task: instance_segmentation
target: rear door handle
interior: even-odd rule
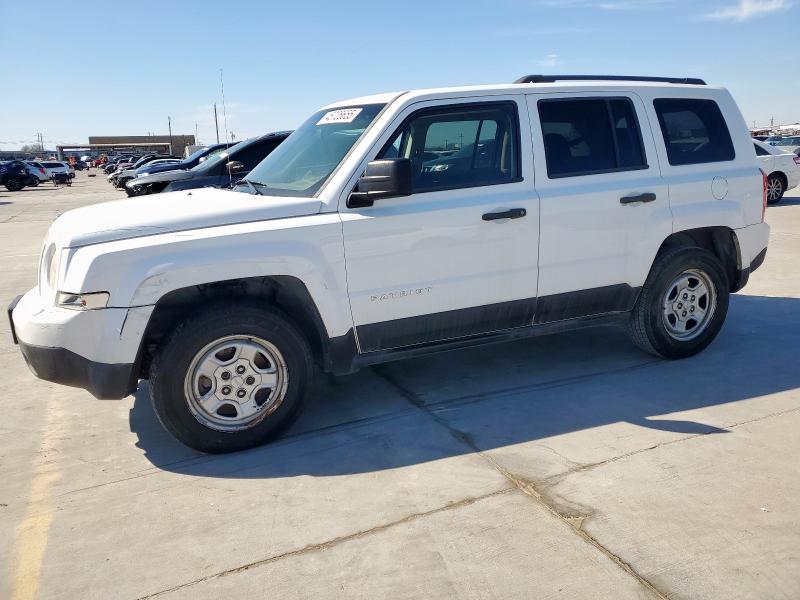
[[[526,216],[527,212],[525,208],[516,208],[505,211],[493,213],[486,213],[481,216],[484,221],[500,220],[503,219],[517,219]]]
[[[657,197],[655,193],[645,193],[637,195],[629,196],[620,198],[620,204],[628,204],[640,202],[645,203],[651,202],[655,201]]]

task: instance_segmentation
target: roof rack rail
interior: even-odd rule
[[[598,75],[526,75],[516,80],[514,84],[531,83],[552,83],[560,81],[628,81],[651,82],[694,85],[707,85],[704,80],[697,78],[678,78],[662,77],[640,76]]]

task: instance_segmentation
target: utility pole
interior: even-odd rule
[[[195,124],[195,144],[198,145],[199,145],[198,126],[197,121]]]
[[[173,154],[173,142],[172,135],[171,122],[171,118],[172,117],[168,116],[168,126],[169,136],[170,154]]]
[[[217,143],[219,143],[219,130],[217,114],[217,110],[216,103],[214,103],[214,114],[216,131],[216,135]]]

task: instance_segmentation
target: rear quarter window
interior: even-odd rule
[[[727,125],[717,103],[713,100],[697,99],[655,99],[654,103],[670,164],[676,166],[731,161],[735,159],[735,152]]]

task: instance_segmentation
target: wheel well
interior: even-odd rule
[[[732,292],[739,289],[740,275],[743,269],[741,262],[741,254],[736,236],[732,229],[725,227],[707,227],[676,232],[666,238],[659,249],[657,256],[670,249],[682,246],[694,246],[703,248],[715,254],[725,268]]]
[[[172,291],[158,301],[150,318],[140,346],[138,361],[139,378],[147,379],[152,358],[161,342],[177,324],[191,314],[199,311],[210,303],[223,299],[234,300],[256,300],[278,309],[287,316],[306,338],[318,363],[322,364],[324,343],[327,337],[322,320],[308,290],[299,279],[288,276],[273,276],[236,279],[187,287]]]

